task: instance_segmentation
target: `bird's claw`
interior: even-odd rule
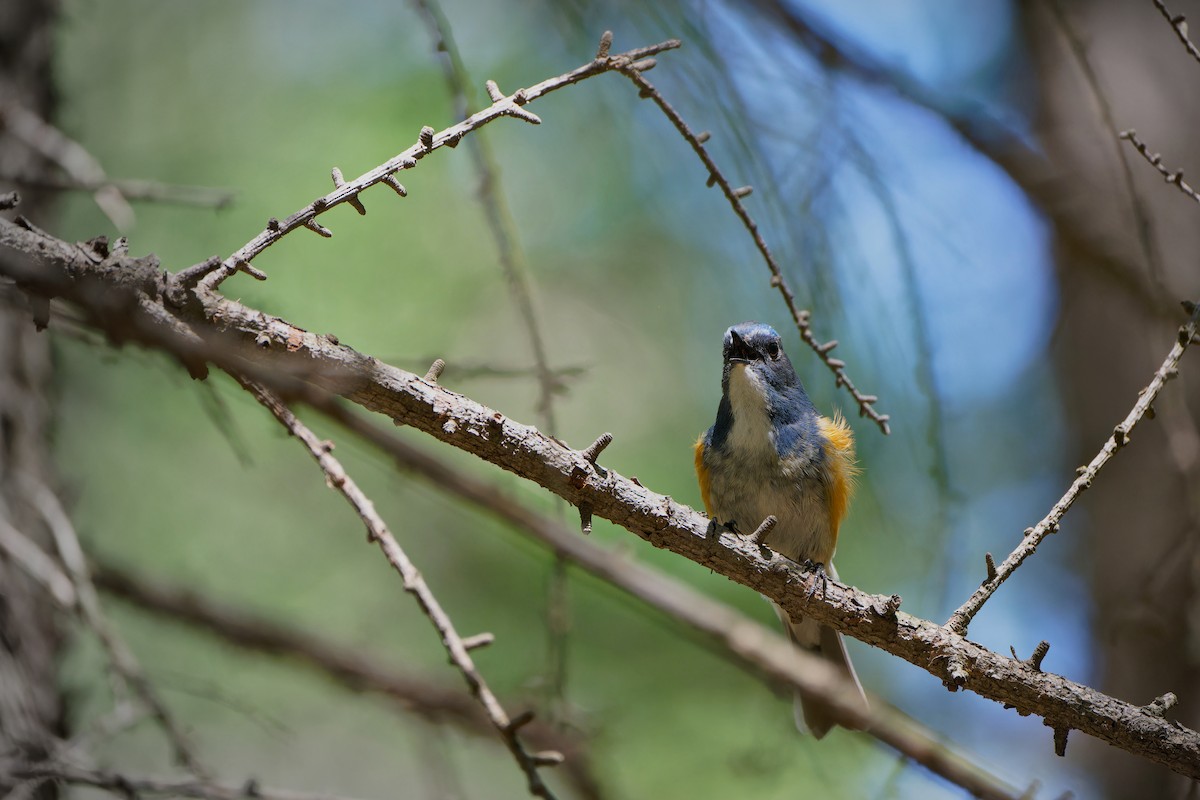
[[[720,538],[720,534],[727,531],[736,534],[740,534],[735,521],[731,521],[723,523],[714,518],[710,518],[706,532],[706,538],[715,540]]]
[[[826,598],[826,594],[828,582],[828,577],[823,563],[815,562],[806,559],[803,565],[811,574],[806,592],[806,599],[812,599],[819,589],[822,601]]]

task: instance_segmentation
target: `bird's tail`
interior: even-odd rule
[[[777,612],[783,622],[788,636],[797,646],[819,655],[845,673],[855,686],[864,712],[868,709],[867,699],[847,653],[841,634],[834,629],[807,619],[796,621],[789,619],[786,613],[777,607]],[[816,696],[797,690],[795,694],[794,711],[797,729],[802,733],[810,733],[817,739],[823,738],[835,724],[835,716],[829,705]]]

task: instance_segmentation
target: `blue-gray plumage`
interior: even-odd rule
[[[773,327],[750,321],[729,328],[724,337],[722,392],[715,423],[696,443],[695,463],[705,507],[713,521],[750,533],[770,514],[779,520],[764,543],[789,559],[820,563],[836,578],[831,562],[836,546],[839,524],[846,511],[856,469],[851,430],[838,415],[831,419],[819,415],[808,397]],[[858,682],[838,632],[810,620],[792,619],[775,607],[791,638],[800,647],[820,653]],[[821,738],[834,723],[827,707],[814,698],[797,693],[797,726]]]

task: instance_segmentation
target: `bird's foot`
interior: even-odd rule
[[[806,597],[811,600],[819,590],[822,600],[826,599],[826,593],[828,582],[828,576],[823,563],[810,561],[806,559],[802,566],[811,573],[806,592]]]
[[[713,540],[719,539],[721,533],[728,531],[735,534],[739,533],[735,520],[723,523],[714,518],[710,518],[706,532],[706,538]]]

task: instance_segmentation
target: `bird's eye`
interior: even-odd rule
[[[778,343],[772,342],[767,345],[766,351],[768,356],[773,360],[777,359],[780,354],[780,349]]]

